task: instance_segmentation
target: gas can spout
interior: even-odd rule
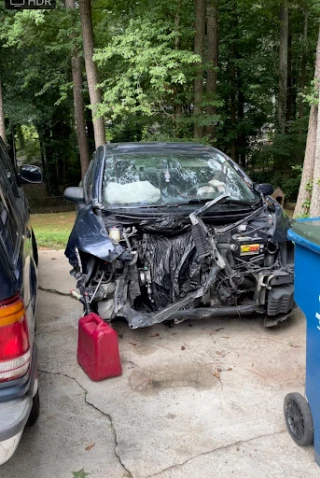
[[[70,295],[74,297],[75,298],[80,301],[82,299],[82,295],[78,293],[75,289],[71,289],[73,290],[70,290]]]
[[[85,312],[85,315],[88,315],[91,311],[89,297],[87,293],[85,292],[83,296],[74,289],[73,289],[71,290],[70,291],[70,295],[78,300],[83,304]]]

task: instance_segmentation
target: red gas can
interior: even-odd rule
[[[104,379],[121,375],[122,370],[119,353],[118,342],[118,337],[116,332],[96,314],[92,313],[79,319],[78,338],[78,345],[77,356],[78,362],[90,378],[94,381],[99,381]]]

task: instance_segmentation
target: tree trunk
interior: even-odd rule
[[[302,175],[297,202],[294,215],[297,216],[307,213],[309,208],[308,208],[307,204],[310,198],[310,193],[307,189],[309,184],[312,183],[314,175],[315,157],[317,129],[318,105],[313,104],[311,107],[309,120],[308,133],[303,168]],[[319,30],[316,57],[315,80],[320,80],[320,27]]]
[[[236,110],[236,79],[235,56],[235,47],[233,41],[229,51],[229,58],[230,80],[230,107],[232,131],[233,134],[231,142],[231,158],[235,161],[237,161],[237,148],[236,139],[237,141],[236,134],[237,125]]]
[[[289,14],[288,23],[288,49],[287,72],[287,87],[286,110],[286,124],[291,120],[295,120],[295,87],[294,83],[295,83],[293,67],[292,48],[292,44],[293,38],[291,25],[290,18]]]
[[[304,21],[303,44],[303,50],[301,60],[301,68],[299,82],[299,88],[301,94],[304,90],[306,82],[306,77],[307,55],[307,51],[308,29],[308,16],[306,11],[304,14]],[[304,103],[303,98],[300,94],[298,109],[300,119],[304,117]]]
[[[86,131],[86,125],[84,113],[84,103],[82,89],[82,81],[81,60],[76,51],[75,50],[71,60],[72,66],[73,87],[74,103],[74,113],[76,130],[79,152],[80,157],[81,173],[82,178],[83,178],[88,168],[90,160],[88,141]]]
[[[195,5],[195,44],[194,49],[195,53],[201,57],[201,62],[203,61],[204,53],[205,38],[206,16],[206,0],[196,0]],[[199,121],[201,117],[202,111],[203,89],[203,73],[202,64],[197,66],[198,69],[194,84],[194,119],[195,117],[194,136],[196,138],[201,138],[203,133],[203,128],[199,125]]]
[[[1,83],[1,77],[0,80],[0,136],[3,140],[5,144],[6,143],[6,139],[5,122],[4,110],[3,99]]]
[[[238,158],[237,143],[237,104],[236,100],[237,96],[238,83],[236,63],[238,56],[238,28],[239,30],[238,21],[238,12],[236,0],[228,1],[228,6],[230,13],[230,35],[228,51],[228,80],[229,84],[228,87],[230,98],[230,113],[231,125],[230,129],[231,145],[231,152],[230,154],[232,159],[237,162]]]
[[[316,129],[315,139],[314,158],[313,185],[312,193],[312,197],[310,207],[310,217],[320,217],[320,126],[320,108],[318,103],[318,108],[316,122],[317,120]],[[318,82],[319,98],[320,102],[320,86]]]
[[[46,162],[44,146],[44,145],[42,140],[39,135],[39,139],[40,153],[41,161],[43,177],[44,182],[46,182]]]
[[[237,161],[237,151],[236,124],[237,121],[236,116],[236,104],[235,83],[233,83],[231,87],[232,88],[231,93],[230,99],[231,115],[231,119],[233,135],[231,142],[231,158],[235,161]],[[231,74],[234,81],[236,80],[235,71],[235,67],[234,63],[232,64],[231,65]]]
[[[11,124],[9,128],[9,133],[6,137],[7,142],[6,140],[7,149],[9,153],[9,155],[14,163],[15,165],[16,163],[17,151],[16,147],[15,136],[15,129],[14,125]]]
[[[181,95],[183,89],[181,85],[176,84],[175,89],[175,98],[173,99],[174,105],[175,135],[180,138],[181,121],[182,111],[182,107],[180,95]],[[175,50],[180,50],[181,44],[181,35],[180,31],[181,15],[181,0],[178,1],[176,16],[175,14]]]
[[[294,217],[303,215],[308,212],[309,208],[308,206],[308,202],[310,198],[310,193],[308,190],[308,185],[313,181],[314,163],[316,142],[317,124],[317,119],[318,109],[317,105],[312,105],[310,111],[308,131],[306,147],[303,167],[302,176],[300,184],[298,197],[294,213]]]
[[[279,62],[279,88],[278,111],[278,120],[279,130],[283,135],[286,130],[287,97],[288,69],[288,35],[289,31],[288,28],[289,24],[288,17],[288,0],[283,0],[280,7],[280,39]]]
[[[21,125],[17,124],[19,125],[16,125],[16,130],[18,138],[19,144],[20,151],[25,149],[25,142],[23,133]]]
[[[55,140],[54,135],[52,124],[44,126],[43,132],[45,157],[46,157],[46,168],[47,186],[48,196],[54,196],[59,195],[59,189],[58,185],[56,169],[57,157],[57,152],[54,144]]]
[[[79,0],[80,16],[82,32],[84,54],[90,101],[92,109],[95,144],[96,148],[105,143],[105,135],[104,118],[96,116],[98,106],[101,101],[101,93],[99,89],[97,89],[98,79],[97,67],[93,60],[94,48],[94,40],[91,7],[91,0]]]
[[[93,124],[91,110],[90,112],[87,108],[85,111],[85,117],[87,129],[87,137],[89,145],[89,150],[94,150],[95,146],[94,135],[94,129]]]
[[[247,141],[247,137],[245,133],[241,131],[237,138],[237,147],[238,161],[241,166],[244,167],[246,166],[246,157]],[[245,103],[245,99],[243,91],[243,87],[241,79],[238,70],[238,120],[240,127],[242,122],[243,123],[245,115],[244,109]]]
[[[207,96],[209,101],[212,102],[216,100],[217,84],[218,51],[218,10],[216,0],[209,0],[209,3],[207,7],[207,25],[208,57],[209,68],[207,74]],[[215,137],[215,123],[213,120],[207,128],[207,133],[210,141],[214,143]],[[206,112],[211,116],[216,115],[216,107],[213,105],[209,105]]]
[[[181,23],[181,4],[182,0],[179,0],[178,2],[176,15],[175,16],[175,34],[176,32],[175,41],[175,48],[176,50],[180,50],[181,44],[180,21]]]
[[[86,131],[86,125],[84,113],[85,106],[84,103],[82,87],[82,81],[81,60],[78,54],[77,48],[73,46],[71,62],[73,85],[74,109],[74,115],[77,139],[80,158],[81,172],[81,177],[83,178],[87,170],[90,160],[88,143]],[[75,9],[75,0],[65,0],[66,9]]]

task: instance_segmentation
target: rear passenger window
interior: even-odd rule
[[[14,215],[10,211],[10,206],[6,200],[3,193],[2,189],[0,187],[0,234],[7,250],[9,254],[9,257],[13,259],[16,245],[18,236],[18,232],[17,225]]]
[[[0,143],[0,159],[2,163],[6,173],[6,177],[8,181],[10,188],[16,198],[17,197],[19,196],[16,174],[15,168],[6,150],[4,150]]]

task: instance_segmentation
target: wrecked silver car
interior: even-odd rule
[[[269,197],[273,188],[267,184],[253,184],[249,177],[232,160],[215,148],[191,143],[125,143],[104,145],[97,149],[81,188],[67,188],[65,198],[78,203],[78,214],[65,252],[73,268],[71,272],[77,281],[79,292],[73,292],[83,304],[86,313],[95,312],[108,322],[117,317],[123,317],[132,329],[147,327],[169,320],[179,323],[185,320],[219,316],[259,315],[267,326],[277,325],[288,317],[294,308],[293,289],[293,246],[287,239],[289,220],[279,204]]]

